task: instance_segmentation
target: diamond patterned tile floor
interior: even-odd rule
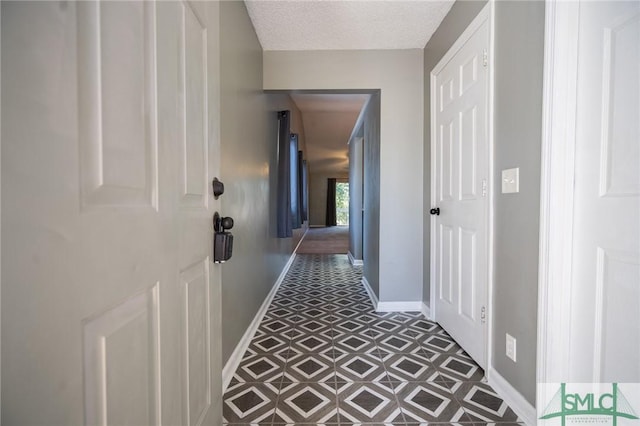
[[[384,425],[457,424],[464,426],[486,424],[511,425],[520,424],[517,416],[486,382],[483,371],[438,324],[428,321],[419,313],[376,313],[361,282],[362,268],[351,266],[346,255],[303,254],[297,255],[224,395],[224,425],[262,425],[266,426],[311,425],[343,426],[348,425]]]

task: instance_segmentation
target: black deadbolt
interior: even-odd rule
[[[430,210],[430,214],[433,215],[440,215],[440,209],[438,208],[433,208]]]
[[[216,177],[215,176],[212,182],[212,183],[214,198],[214,199],[218,200],[219,196],[224,194],[224,184]]]

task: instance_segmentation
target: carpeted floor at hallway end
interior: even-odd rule
[[[346,254],[349,248],[349,226],[333,226],[335,227],[315,228],[309,228],[296,252],[299,254]]]

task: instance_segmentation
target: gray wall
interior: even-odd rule
[[[535,404],[536,374],[537,298],[540,164],[544,27],[544,2],[520,1],[516,2],[496,2],[495,34],[494,175],[494,248],[493,333],[491,366],[531,403]],[[457,1],[425,48],[424,58],[425,68],[424,174],[425,206],[429,203],[430,163],[430,72],[442,57],[486,3],[486,1]],[[501,170],[520,166],[520,194],[501,194]],[[505,356],[505,332],[517,338],[517,364]],[[424,228],[425,247],[424,254],[425,265],[429,264],[430,219],[425,215]],[[425,270],[423,299],[428,303],[430,294],[429,272]]]
[[[430,131],[431,121],[430,104],[431,100],[430,87],[430,74],[432,70],[482,9],[486,5],[486,0],[478,1],[456,1],[425,47],[424,52],[424,148],[423,152],[424,156],[423,181],[425,211],[430,209],[431,195],[430,191],[431,177],[431,148]],[[423,229],[424,248],[423,255],[424,265],[430,265],[430,230],[431,216],[426,213],[423,217],[424,224]],[[423,291],[423,301],[428,305],[430,301],[430,270],[425,268],[423,278],[424,282]]]
[[[515,387],[531,403],[535,403],[536,379],[536,357],[539,220],[543,64],[544,30],[544,2],[530,1],[496,2],[495,39],[495,52],[494,190],[495,198],[494,213],[494,255],[493,364],[497,371]],[[501,170],[513,167],[520,167],[520,192],[515,194],[501,194]],[[505,357],[505,332],[517,338],[517,364]]]
[[[351,139],[349,143],[349,194],[350,198],[349,203],[349,251],[355,260],[362,260],[362,244],[363,214],[362,210],[363,204],[363,168],[364,164],[363,151],[363,137],[360,135]],[[362,134],[362,125],[360,125],[360,134]]]
[[[380,165],[381,161],[380,110],[381,106],[380,93],[373,94],[365,107],[364,122],[364,138],[363,142],[364,160],[364,186],[363,201],[364,205],[363,226],[363,273],[374,293],[380,298],[380,231],[381,215],[380,211],[381,201],[380,187],[381,169]]]
[[[421,302],[423,282],[423,239],[414,237],[423,232],[423,86],[424,82],[423,63],[423,49],[383,50],[264,51],[264,90],[325,90],[330,91],[351,90],[369,94],[373,90],[379,90],[379,107],[380,126],[376,132],[380,140],[377,160],[380,173],[378,183],[380,199],[385,201],[379,205],[380,224],[395,221],[394,226],[380,226],[376,233],[381,241],[380,250],[384,251],[378,259],[378,265],[368,265],[378,270],[380,287],[379,294],[380,302]]]
[[[309,226],[326,226],[326,214],[328,179],[333,178],[342,179],[347,182],[349,177],[347,173],[340,173],[331,172],[327,173],[311,173],[309,179]]]
[[[221,126],[220,130],[221,150],[221,173],[219,177],[225,184],[225,193],[222,197],[221,214],[235,218],[234,235],[234,252],[232,260],[222,265],[222,339],[223,363],[227,360],[251,322],[284,267],[303,230],[298,230],[292,239],[275,239],[275,192],[270,190],[275,187],[276,146],[277,124],[276,110],[289,108],[292,112],[292,131],[298,133],[304,147],[304,135],[298,111],[287,95],[265,95],[262,91],[262,50],[248,16],[243,2],[220,2],[220,43]]]

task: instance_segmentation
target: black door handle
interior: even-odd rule
[[[232,255],[233,243],[233,235],[229,232],[226,231],[233,228],[234,222],[231,217],[221,217],[218,212],[215,212],[213,220],[214,228],[215,231],[213,245],[214,263],[223,263],[230,259]]]
[[[215,212],[213,220],[214,228],[215,232],[225,232],[225,230],[232,229],[234,225],[234,220],[230,217],[223,217],[218,214],[218,212]]]
[[[440,209],[438,208],[433,208],[430,210],[430,214],[433,215],[440,215]]]

